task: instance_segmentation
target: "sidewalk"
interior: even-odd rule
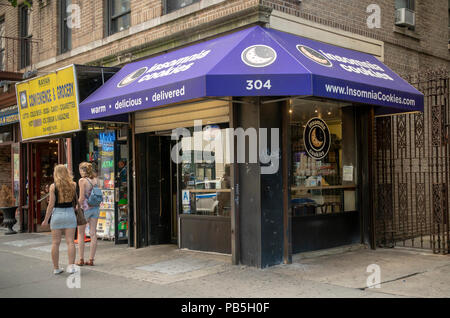
[[[263,270],[245,266],[231,266],[231,257],[226,255],[210,254],[177,249],[175,245],[162,245],[139,249],[130,248],[107,241],[99,241],[94,267],[81,267],[81,289],[69,289],[66,284],[67,273],[54,277],[51,272],[51,237],[47,234],[18,234],[10,236],[3,235],[4,231],[0,229],[0,297],[191,297],[375,297],[450,297],[450,256],[445,256],[401,249],[380,249],[373,251],[362,248],[329,255],[308,255],[294,256],[293,264],[275,266]],[[381,270],[381,288],[368,289],[365,282],[370,274],[366,272],[369,264],[378,264]],[[65,242],[61,242],[60,263],[64,268],[67,263],[67,258]],[[85,258],[87,258],[89,250],[87,242]]]

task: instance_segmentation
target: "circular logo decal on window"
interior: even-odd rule
[[[322,119],[318,118],[313,118],[308,121],[304,130],[304,142],[305,148],[309,156],[316,160],[319,160],[325,157],[328,153],[330,146],[330,134],[329,129],[327,125]]]
[[[321,53],[307,46],[301,45],[297,45],[297,50],[305,56],[311,60],[323,66],[330,67],[332,67],[332,63]]]
[[[133,72],[121,80],[117,85],[118,89],[119,88],[126,86],[130,84],[136,80],[140,77],[146,72],[148,68],[147,67],[143,67]]]
[[[268,66],[273,63],[277,59],[277,55],[276,51],[272,48],[268,46],[264,45],[254,45],[244,49],[241,54],[241,58],[244,63],[249,66],[254,67],[264,67]]]
[[[24,109],[28,107],[27,102],[27,96],[25,91],[23,91],[19,93],[20,95],[20,103],[21,109]]]

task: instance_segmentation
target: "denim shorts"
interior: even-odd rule
[[[99,212],[99,207],[90,207],[88,210],[84,211],[84,215],[86,220],[88,220],[90,218],[99,218],[100,210]]]
[[[77,227],[77,223],[75,214],[73,206],[68,208],[54,208],[51,218],[50,225],[51,230],[58,229],[64,229],[75,228]]]

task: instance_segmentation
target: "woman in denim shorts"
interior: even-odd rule
[[[97,244],[97,236],[96,232],[99,215],[99,207],[92,207],[88,205],[87,201],[95,184],[98,185],[98,180],[94,171],[91,163],[83,162],[79,165],[79,171],[82,178],[79,181],[80,192],[79,203],[83,210],[86,221],[89,223],[89,230],[91,242],[90,247],[90,258],[88,262],[84,262],[84,246],[85,248],[84,236],[86,225],[78,226],[78,239],[79,255],[80,259],[76,264],[80,266],[87,265],[94,266],[94,260]]]
[[[54,169],[54,182],[50,187],[50,196],[45,217],[42,226],[47,225],[51,216],[50,226],[52,234],[52,248],[51,252],[54,269],[54,274],[59,274],[63,272],[59,267],[59,250],[62,234],[64,231],[68,252],[68,264],[67,271],[73,273],[77,269],[73,266],[75,259],[75,252],[74,237],[77,224],[73,202],[76,201],[76,184],[72,179],[67,169],[64,165],[57,165]]]

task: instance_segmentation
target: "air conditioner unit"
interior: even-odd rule
[[[412,10],[405,8],[398,8],[400,9],[396,9],[395,24],[398,26],[404,26],[411,27],[415,26],[415,12]]]

